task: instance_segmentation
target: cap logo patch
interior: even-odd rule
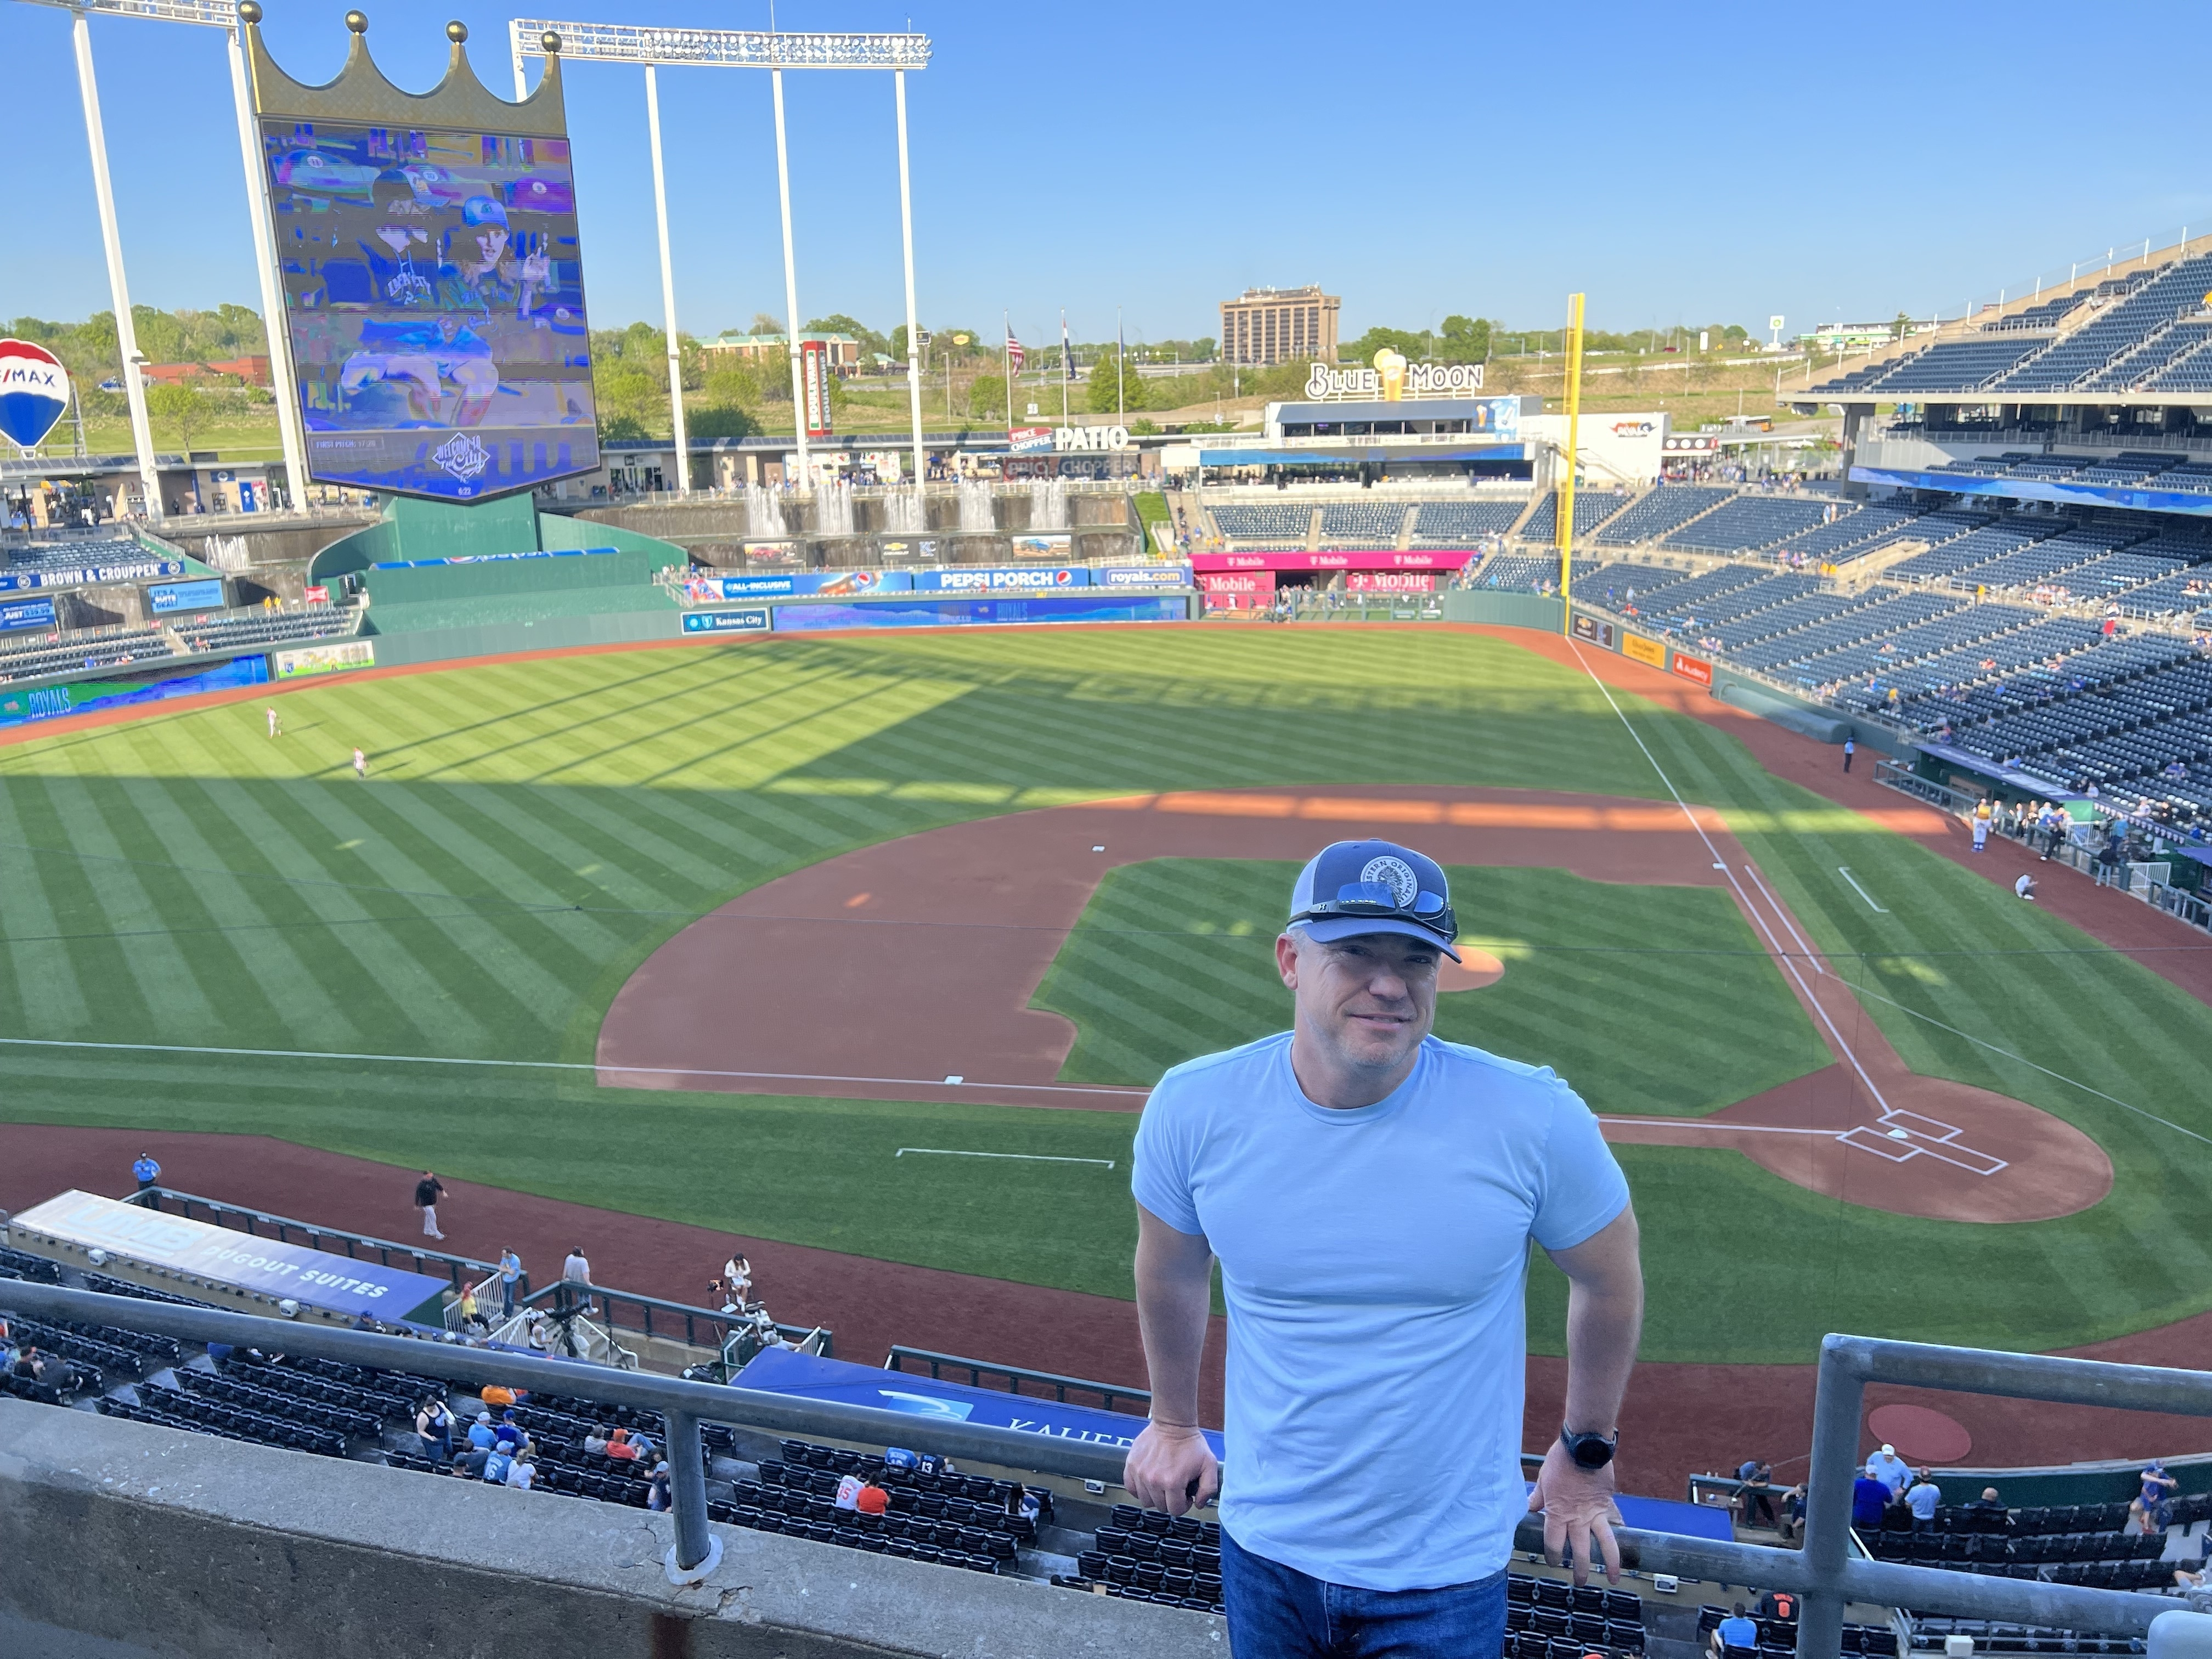
[[[1401,909],[1411,909],[1418,895],[1419,884],[1415,872],[1404,860],[1395,856],[1384,855],[1370,860],[1361,871],[1360,881],[1388,884],[1395,902]]]

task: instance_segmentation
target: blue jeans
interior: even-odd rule
[[[1499,1653],[1506,1626],[1506,1573],[1503,1569],[1480,1581],[1436,1589],[1379,1591],[1330,1583],[1242,1549],[1224,1528],[1221,1544],[1224,1594],[1234,1659],[1478,1659]]]

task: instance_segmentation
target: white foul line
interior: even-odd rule
[[[1017,1154],[954,1149],[902,1147],[895,1152],[895,1159],[909,1153],[1042,1161],[1049,1161],[1090,1164],[1102,1164],[1109,1170],[1115,1168],[1114,1160],[1049,1155]]]
[[[1888,914],[1887,908],[1878,904],[1855,878],[1846,866],[1838,866],[1838,872],[1876,914]]]

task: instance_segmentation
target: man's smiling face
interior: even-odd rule
[[[1295,994],[1297,1024],[1339,1064],[1367,1073],[1385,1073],[1405,1063],[1431,1029],[1441,946],[1408,935],[1386,933],[1360,934],[1327,944],[1314,941],[1301,929],[1284,933],[1277,941],[1278,961],[1285,982]]]

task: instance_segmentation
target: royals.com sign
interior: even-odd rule
[[[441,1324],[446,1280],[287,1243],[260,1237],[74,1189],[11,1218],[15,1233],[105,1252],[110,1256],[278,1299],[287,1298],[343,1315],[370,1314],[385,1320]]]

